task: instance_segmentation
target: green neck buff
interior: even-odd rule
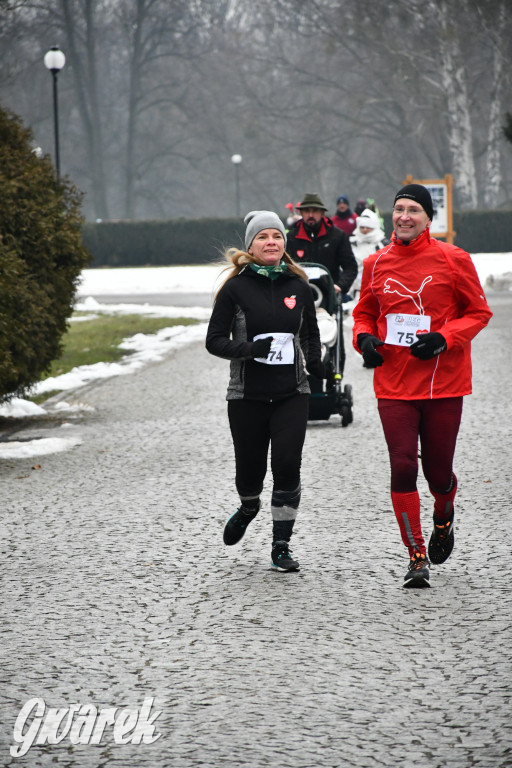
[[[282,263],[276,265],[270,266],[253,263],[250,264],[251,269],[257,273],[267,277],[272,280],[277,279],[281,274],[287,270],[287,264],[282,262]]]

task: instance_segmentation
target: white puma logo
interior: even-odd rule
[[[392,278],[386,278],[384,285],[384,293],[395,293],[402,297],[411,299],[412,300],[420,315],[425,315],[421,299],[421,294],[426,284],[433,280],[432,276],[427,276],[423,281],[420,287],[416,290],[409,289],[396,279]]]

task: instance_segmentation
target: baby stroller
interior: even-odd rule
[[[344,355],[342,294],[334,290],[334,284],[330,272],[325,266],[314,263],[301,263],[301,267],[306,273],[313,292],[322,347],[322,359],[327,366],[331,366],[334,373],[333,381],[322,380],[308,374],[311,392],[309,403],[308,420],[327,420],[334,413],[341,415],[341,424],[343,428],[353,422],[353,407],[352,388],[350,384],[342,385],[343,372],[341,365]]]

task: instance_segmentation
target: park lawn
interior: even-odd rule
[[[62,338],[62,355],[52,362],[50,369],[42,378],[54,377],[65,374],[76,367],[104,362],[115,362],[130,354],[130,350],[120,349],[119,344],[125,339],[139,333],[152,334],[162,329],[178,325],[190,325],[198,323],[197,319],[185,318],[153,318],[137,314],[129,315],[101,315],[88,318],[88,313],[75,312],[73,317],[77,319],[69,324],[68,330]],[[46,393],[30,398],[36,403],[47,399],[54,393]]]

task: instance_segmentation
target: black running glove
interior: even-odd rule
[[[257,341],[252,342],[252,358],[267,358],[268,354],[269,354],[272,342],[272,337],[270,336],[265,338],[256,340]]]
[[[429,332],[420,336],[418,340],[414,344],[409,347],[412,355],[422,360],[428,360],[435,357],[447,349],[447,343],[443,336],[437,332]]]
[[[371,334],[363,333],[357,335],[357,344],[362,354],[364,362],[363,367],[371,369],[381,366],[384,363],[384,359],[380,353],[376,351],[376,347],[383,345],[385,343]]]
[[[309,362],[306,366],[307,372],[312,375],[319,379],[323,379],[327,378],[324,364],[321,359],[317,359],[317,360]]]

